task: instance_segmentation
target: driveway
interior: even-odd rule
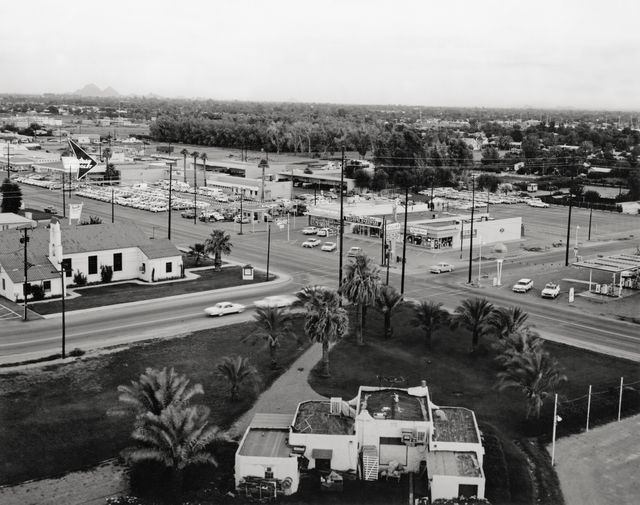
[[[561,439],[556,444],[556,469],[560,482],[566,505],[612,505],[640,503],[640,415],[590,430],[589,432]]]

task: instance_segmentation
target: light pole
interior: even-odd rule
[[[482,238],[483,237],[479,236],[479,259],[478,278],[478,285],[480,285],[481,274],[482,254],[482,247],[483,243]]]
[[[434,205],[433,201],[434,195],[434,177],[432,174],[430,178],[431,180],[431,191],[430,210],[433,211],[434,209]]]
[[[114,221],[114,192],[113,181],[111,181],[111,222],[113,225]]]
[[[239,218],[240,222],[240,230],[238,234],[241,235],[243,234],[243,190],[241,187],[240,194],[240,214]]]
[[[475,179],[472,173],[472,199],[471,220],[470,243],[469,253],[468,272],[468,284],[471,284],[472,274],[472,257],[473,243],[474,221],[475,197]]]
[[[10,143],[11,142],[7,141],[7,178],[10,182]]]
[[[342,283],[343,257],[343,246],[344,224],[344,208],[343,204],[344,182],[344,174],[345,156],[344,147],[341,148],[341,171],[340,194],[340,205],[339,228],[339,268],[338,291],[340,294]],[[340,306],[342,306],[342,296],[340,296]]]
[[[578,245],[579,243],[578,238],[578,234],[580,227],[579,225],[576,225],[575,242],[574,248],[574,252],[576,257],[578,256]]]
[[[267,259],[267,266],[266,273],[267,281],[269,281],[269,277],[270,257],[270,252],[271,232],[271,224],[268,224],[268,238]]]
[[[589,224],[588,233],[588,241],[592,240],[591,239],[591,229],[592,219],[593,203],[591,203],[590,206]]]
[[[172,206],[172,169],[175,162],[171,161],[172,162],[168,162],[169,166],[170,177],[169,184],[168,207],[168,239],[171,240],[171,228]]]
[[[569,262],[569,249],[571,221],[572,205],[572,198],[573,178],[573,174],[571,177],[569,192],[569,209],[568,213],[567,232],[566,242],[565,261],[565,266],[568,266]]]
[[[401,287],[400,294],[404,295],[405,274],[406,266],[406,250],[407,238],[408,216],[408,204],[409,184],[410,180],[405,180],[405,200],[404,219],[403,242],[402,260],[401,283]]]

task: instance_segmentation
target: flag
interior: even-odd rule
[[[85,152],[78,144],[71,139],[68,139],[70,149],[75,157],[79,163],[77,177],[78,181],[83,178],[97,165],[97,161],[92,157]]]

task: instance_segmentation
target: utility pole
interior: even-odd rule
[[[171,240],[171,228],[172,206],[172,170],[174,162],[172,161],[168,163],[169,165],[170,179],[169,184],[168,207],[168,239]]]
[[[111,181],[111,222],[113,225],[114,221],[114,192],[113,181]]]
[[[267,268],[266,273],[267,281],[269,281],[269,277],[270,257],[270,252],[271,232],[271,224],[268,224],[268,239],[267,260]]]
[[[471,220],[470,243],[469,253],[468,270],[468,284],[471,284],[472,276],[472,259],[473,243],[474,221],[475,197],[475,179],[471,173],[472,177],[472,199]]]
[[[592,240],[591,239],[591,231],[592,219],[593,203],[591,203],[590,206],[589,224],[588,235],[588,241]]]
[[[573,178],[572,174],[570,183],[569,194],[569,209],[568,213],[567,232],[566,244],[565,261],[565,266],[568,266],[569,262],[569,255],[570,237],[571,225],[572,203],[572,196]]]
[[[405,274],[406,266],[406,252],[407,236],[408,214],[408,204],[409,184],[409,180],[405,180],[405,206],[403,240],[402,260],[401,283],[401,287],[400,294],[404,295]]]
[[[23,244],[24,257],[23,266],[23,271],[24,277],[23,288],[24,308],[23,321],[27,321],[27,309],[28,287],[28,272],[29,264],[27,258],[27,245],[30,239],[27,235],[29,228],[25,227],[21,229],[24,231],[24,236],[20,238],[20,243]]]
[[[60,265],[60,273],[62,296],[61,300],[62,302],[62,354],[62,359],[65,359],[66,355],[65,349],[66,345],[66,332],[65,309],[65,297],[66,299],[65,279],[66,269],[64,264],[61,260]]]
[[[62,176],[62,190],[63,204],[62,202],[63,210],[63,217],[66,217],[66,200],[65,181],[65,172],[63,169]]]
[[[344,183],[344,174],[345,156],[344,145],[341,150],[341,172],[340,195],[340,205],[339,228],[339,268],[338,291],[340,293],[342,285],[343,261],[343,246],[344,224],[344,207],[343,203]],[[340,294],[340,306],[342,306],[342,297]]]
[[[11,145],[9,141],[7,141],[7,178],[10,182],[10,145]]]
[[[433,201],[434,195],[434,177],[432,174],[430,178],[431,180],[431,191],[430,210],[433,211],[434,209],[434,205]]]
[[[239,216],[240,222],[240,230],[238,234],[241,235],[243,234],[243,191],[244,191],[241,187],[240,196],[240,218]]]

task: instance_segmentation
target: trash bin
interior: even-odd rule
[[[242,280],[253,280],[254,278],[254,268],[249,264],[242,266]]]

